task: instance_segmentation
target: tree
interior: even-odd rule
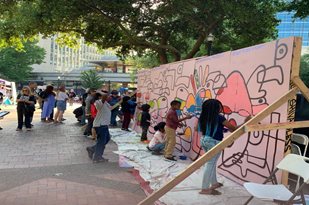
[[[285,8],[289,11],[294,11],[295,13],[294,17],[304,18],[308,16],[309,16],[309,1],[307,0],[292,0],[287,2],[287,7]]]
[[[105,0],[98,1],[90,0],[31,0],[27,1],[21,0],[15,0],[8,3],[2,3],[2,11],[0,25],[0,37],[7,40],[22,36],[27,38],[37,34],[51,35],[57,32],[67,33],[71,36],[75,35],[84,37],[86,41],[97,44],[101,49],[112,48],[117,48],[118,54],[125,56],[132,50],[140,54],[151,52],[156,54],[161,63],[191,58],[198,55],[205,43],[207,37],[211,32],[216,38],[215,44],[218,52],[244,47],[263,42],[267,39],[272,39],[276,37],[276,26],[278,22],[274,14],[279,10],[279,0],[269,0],[265,1],[255,0],[232,0],[228,1],[224,0],[122,0],[115,1]]]
[[[103,81],[102,82],[100,77],[97,72],[98,71],[93,70],[89,70],[87,71],[83,71],[81,74],[81,82],[83,87],[86,88],[92,88],[97,89],[101,87],[104,82]]]
[[[45,50],[36,45],[37,42],[26,41],[22,43],[23,45],[23,49],[19,50],[13,47],[8,47],[0,48],[0,74],[6,78],[12,81],[19,81],[19,82],[27,80],[32,70],[31,65],[36,64],[42,64],[45,54]]]
[[[300,72],[300,76],[302,80],[303,80],[307,87],[309,87],[309,54],[306,54],[301,57]]]

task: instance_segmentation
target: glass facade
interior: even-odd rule
[[[291,36],[298,36],[302,37],[302,46],[306,46],[305,47],[309,46],[309,17],[308,17],[304,19],[298,19],[300,18],[293,19],[293,12],[281,12],[277,14],[277,18],[281,21],[277,27],[278,31],[278,38],[285,38]]]

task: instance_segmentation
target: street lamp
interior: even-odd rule
[[[211,52],[212,44],[214,40],[214,36],[211,32],[207,37],[207,48],[208,56],[212,55],[211,54]]]

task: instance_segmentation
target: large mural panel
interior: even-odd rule
[[[159,122],[164,121],[171,101],[175,99],[181,101],[181,109],[178,114],[180,118],[187,113],[194,114],[193,118],[182,123],[182,128],[177,129],[177,143],[176,148],[194,160],[204,153],[200,145],[199,134],[193,130],[201,111],[201,105],[206,99],[213,98],[220,100],[224,106],[225,117],[232,123],[236,125],[242,124],[245,118],[250,115],[254,116],[289,90],[293,43],[294,38],[287,38],[234,51],[211,56],[172,63],[138,73],[137,101],[151,104],[151,126],[149,130],[149,136],[154,133],[153,127]],[[247,181],[263,182],[283,156],[286,148],[286,130],[274,130],[249,133],[244,135],[223,151],[218,165],[220,173],[240,183]],[[286,122],[288,118],[288,105],[286,104],[266,118],[262,123]],[[139,113],[137,113],[135,122],[138,122]],[[139,131],[138,123],[133,126]]]

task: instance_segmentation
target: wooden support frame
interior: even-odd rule
[[[286,122],[282,123],[268,124],[248,125],[245,128],[245,132],[252,132],[257,131],[270,130],[287,129],[307,127],[309,127],[309,121],[299,121],[295,122]]]
[[[309,102],[309,90],[299,77],[300,56],[301,46],[301,38],[295,37],[294,40],[294,46],[292,63],[291,80],[295,85],[294,87],[277,100],[247,122],[245,123],[235,131],[225,138],[218,144],[206,153],[204,154],[173,179],[167,183],[162,187],[151,194],[137,205],[148,205],[152,204],[162,196],[189,176],[213,157],[224,149],[230,145],[236,140],[242,136],[245,132],[261,130],[280,129],[292,128],[309,127],[309,121],[297,122],[278,123],[278,124],[263,125],[257,124],[262,120],[274,111],[287,102],[291,99],[294,99],[299,89]]]

